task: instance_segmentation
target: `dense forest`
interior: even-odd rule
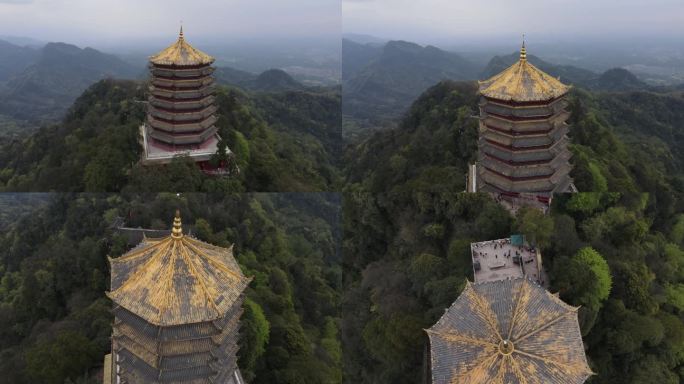
[[[342,332],[346,379],[350,382],[385,383],[417,383],[422,379],[427,338],[422,330],[434,324],[462,290],[466,279],[473,280],[469,246],[471,242],[507,237],[513,233],[522,233],[540,247],[551,282],[550,289],[570,304],[580,306],[579,318],[591,368],[596,374],[589,383],[678,383],[684,375],[684,216],[680,199],[677,215],[663,215],[649,194],[587,193],[556,197],[550,216],[544,216],[536,210],[522,209],[514,218],[487,195],[427,192],[368,194],[350,188],[344,202],[345,238],[345,280],[341,311],[343,315]]]
[[[416,101],[396,129],[376,133],[362,143],[348,147],[343,209],[345,237],[343,316],[342,329],[346,379],[351,382],[373,382],[413,383],[421,381],[426,337],[423,331],[434,323],[461,291],[466,279],[472,279],[469,243],[505,237],[520,232],[541,248],[552,291],[571,304],[581,306],[580,322],[591,366],[595,373],[590,383],[675,383],[684,378],[684,181],[682,172],[681,127],[684,123],[682,94],[645,92],[593,93],[577,88],[570,95],[572,153],[575,165],[572,175],[579,190],[596,192],[556,197],[548,217],[535,210],[523,209],[513,216],[486,195],[457,193],[465,189],[466,164],[475,160],[477,131],[475,84],[444,81],[429,89]]]
[[[617,93],[590,92],[579,88],[572,90],[568,98],[571,117],[569,121],[573,169],[571,174],[579,191],[615,191],[648,192],[662,199],[658,205],[669,206],[674,192],[684,190],[684,154],[681,149],[684,139],[684,135],[679,127],[684,126],[684,99],[682,92],[658,93],[645,91]],[[464,191],[467,165],[476,160],[477,146],[477,87],[475,82],[460,82],[444,81],[432,87],[419,97],[395,129],[376,133],[363,142],[349,147],[345,155],[345,176],[350,184],[360,184],[366,192],[403,191],[410,190],[440,192]]]
[[[339,196],[328,194],[243,194],[236,195],[188,194],[131,195],[73,194],[51,194],[48,202],[35,207],[24,198],[25,214],[18,216],[0,236],[0,376],[3,382],[20,383],[97,383],[96,375],[110,346],[111,324],[111,301],[103,295],[109,286],[107,255],[118,257],[130,247],[128,238],[113,227],[120,218],[125,218],[125,226],[168,229],[175,209],[180,208],[187,230],[200,239],[224,247],[234,244],[235,254],[245,274],[254,278],[246,292],[238,363],[245,378],[253,383],[341,383],[341,347],[338,334],[338,307],[341,285]],[[18,201],[11,195],[0,195],[1,200]]]
[[[341,142],[340,92],[338,88],[327,88],[271,92],[249,92],[233,87],[220,87],[217,91],[218,120],[219,134],[233,152],[232,163],[241,170],[230,177],[221,178],[204,175],[189,159],[180,157],[167,166],[143,167],[138,163],[142,149],[139,143],[139,127],[145,116],[145,83],[131,81],[102,80],[89,88],[73,105],[61,123],[44,126],[29,138],[5,141],[0,148],[0,190],[13,191],[205,191],[209,192],[272,191],[318,191],[333,190],[341,181],[338,165]],[[217,154],[212,161],[219,162],[223,155]]]

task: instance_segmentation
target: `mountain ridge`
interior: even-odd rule
[[[427,88],[442,80],[465,80],[477,78],[478,67],[457,53],[445,51],[433,46],[422,46],[408,41],[394,40],[384,45],[379,55],[375,58],[369,51],[365,52],[367,63],[363,65],[364,58],[353,64],[362,68],[353,73],[343,83],[343,114],[349,118],[348,122],[362,126],[374,125],[393,120],[403,114],[416,97]],[[362,48],[348,41],[347,47]]]
[[[8,79],[5,86],[5,91],[0,97],[0,113],[19,119],[32,120],[55,120],[60,118],[68,108],[85,89],[93,83],[103,78],[114,77],[126,79],[135,78],[138,72],[136,68],[113,55],[103,53],[92,48],[80,48],[74,45],[65,43],[48,43],[41,50],[36,60],[22,71]]]

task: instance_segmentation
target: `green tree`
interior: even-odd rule
[[[526,236],[527,240],[541,248],[545,248],[549,246],[550,239],[553,232],[554,226],[553,218],[539,210],[531,207],[523,207],[517,211],[514,227],[514,230]]]
[[[264,314],[263,310],[260,305],[247,297],[243,306],[244,312],[241,318],[241,341],[239,365],[249,381],[253,378],[256,367],[257,360],[265,353],[269,339],[270,325]]]
[[[212,242],[214,234],[211,226],[208,221],[203,218],[198,218],[195,222],[195,228],[194,226],[195,232],[197,237],[203,241]]]
[[[119,150],[106,145],[101,148],[98,148],[97,155],[85,166],[84,179],[85,190],[94,192],[115,191],[120,190],[125,184],[126,179],[125,172],[128,165],[127,160],[127,156]]]
[[[578,212],[584,214],[590,214],[597,210],[600,206],[601,200],[601,193],[577,193],[573,194],[569,201],[567,202],[566,207],[569,211],[574,212]]]
[[[98,360],[102,357],[99,352],[86,337],[79,333],[71,331],[64,331],[57,334],[53,340],[38,343],[26,352],[26,370],[28,375],[37,381],[49,384],[62,384],[67,378],[76,379],[83,375]]]
[[[611,272],[605,259],[596,251],[590,247],[586,247],[581,249],[570,259],[565,258],[558,261],[555,266],[553,275],[555,276],[555,287],[560,290],[561,294],[570,300],[573,304],[585,306],[592,311],[598,311],[603,301],[608,298],[611,290],[612,282]]]

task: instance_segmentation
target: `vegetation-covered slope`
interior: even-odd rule
[[[544,218],[538,211],[521,210],[515,218],[486,195],[424,192],[367,194],[356,185],[348,189],[344,199],[345,257],[342,335],[345,354],[345,373],[349,382],[415,383],[421,380],[427,339],[423,330],[431,326],[462,290],[466,278],[472,279],[469,243],[505,237],[512,233],[522,233],[540,245],[553,292],[559,292],[563,300],[581,307],[579,318],[591,367],[598,374],[590,379],[590,383],[679,383],[684,365],[684,273],[684,207],[679,199],[668,213],[659,210],[657,197],[637,194],[577,194],[568,198],[558,197],[550,215]]]
[[[0,235],[0,375],[6,383],[97,383],[95,376],[110,348],[111,324],[111,301],[104,296],[109,284],[109,273],[106,256],[118,257],[128,249],[128,240],[111,227],[118,217],[123,217],[129,227],[168,229],[175,209],[181,209],[185,228],[200,239],[224,247],[235,244],[234,252],[245,274],[254,277],[246,292],[245,312],[242,317],[241,348],[239,365],[244,376],[253,383],[341,383],[341,350],[338,334],[338,309],[340,280],[339,251],[339,201],[335,196],[322,194],[290,195],[255,194],[225,195],[190,194],[177,197],[173,194],[149,195],[55,195],[48,206],[12,223],[11,228]]]
[[[238,177],[219,178],[203,175],[194,164],[181,158],[166,167],[143,167],[137,162],[140,158],[139,127],[144,118],[145,84],[131,81],[103,80],[90,87],[74,104],[63,122],[44,127],[28,138],[5,143],[0,154],[0,188],[5,190],[36,191],[117,191],[121,190],[146,191],[308,191],[332,190],[339,181],[336,158],[341,140],[339,94],[338,90],[292,91],[285,93],[246,93],[236,88],[219,88],[217,95],[220,134],[233,151],[241,171]]]
[[[423,330],[433,324],[458,295],[466,278],[472,278],[469,243],[503,237],[521,232],[540,245],[553,290],[572,305],[581,305],[580,320],[592,368],[598,374],[590,380],[594,383],[677,383],[682,377],[684,357],[683,295],[684,279],[684,196],[678,128],[682,126],[678,96],[643,92],[625,94],[591,93],[576,89],[570,96],[571,131],[575,183],[580,190],[603,192],[577,194],[570,197],[557,196],[549,218],[525,208],[515,218],[485,195],[464,194],[466,165],[475,158],[477,132],[475,83],[442,82],[428,90],[416,101],[397,129],[380,132],[348,150],[346,172],[349,182],[344,191],[345,265],[343,340],[346,353],[345,368],[349,382],[415,383],[421,380],[426,339]]]
[[[474,108],[477,102],[475,82],[443,82],[424,93],[413,105],[397,129],[378,132],[369,139],[350,149],[347,153],[347,179],[349,183],[361,183],[365,190],[374,193],[399,189],[407,190],[414,189],[446,192],[465,190],[465,176],[468,163],[474,161],[477,149],[477,120],[473,118]]]
[[[618,93],[592,93],[576,88],[569,96],[571,116],[570,125],[574,168],[571,175],[580,191],[614,191],[649,192],[666,195],[682,189],[683,177],[680,127],[684,125],[682,98],[676,94],[659,94],[648,92]],[[358,145],[351,146],[346,155],[346,172],[349,182],[361,184],[365,190],[375,193],[400,188],[424,191],[465,191],[465,176],[468,164],[475,160],[477,148],[477,108],[476,83],[444,81],[429,89],[413,105],[397,129],[379,132]]]

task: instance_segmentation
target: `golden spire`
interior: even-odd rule
[[[176,215],[174,219],[172,233],[172,237],[175,239],[179,239],[183,237],[182,226],[180,215],[180,211],[176,209]],[[182,37],[182,33],[181,31],[181,35]]]
[[[214,58],[198,50],[190,45],[184,38],[184,34],[182,22],[181,23],[178,39],[175,42],[159,53],[150,57],[150,63],[158,65],[193,66],[210,64],[214,62]]]
[[[520,60],[526,60],[526,55],[525,40],[525,36],[523,33],[522,38],[523,38],[522,42],[522,46],[520,52]]]

